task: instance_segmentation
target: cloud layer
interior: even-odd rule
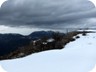
[[[77,26],[79,27],[83,25],[83,27],[86,22],[89,23],[87,22],[93,19],[91,18],[95,18],[96,15],[95,14],[96,10],[95,12],[94,6],[90,1],[86,0],[9,0],[5,2],[4,2],[2,6],[1,5],[0,14],[0,25],[17,26],[27,26],[44,27],[50,27],[55,26],[56,28],[56,26],[60,27],[64,26],[62,27],[69,27],[73,26],[71,27]],[[50,26],[51,25],[53,26]]]

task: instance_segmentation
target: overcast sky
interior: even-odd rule
[[[2,4],[0,11],[0,25],[13,26],[30,26],[34,27],[32,26],[39,27],[46,27],[48,28],[53,27],[57,27],[58,25],[58,28],[63,27],[90,27],[95,25],[96,21],[96,11],[95,7],[90,1],[86,0],[8,0]]]

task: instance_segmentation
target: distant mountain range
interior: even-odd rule
[[[51,38],[53,33],[55,32],[49,31],[37,31],[30,34],[31,35],[24,36],[20,34],[10,34],[12,33],[8,34],[0,34],[0,56],[5,55],[13,51],[14,51],[19,47],[25,46],[29,44],[31,42],[29,41],[40,39],[44,37]]]
[[[54,32],[52,31],[38,31],[34,32],[27,36],[30,37],[31,37],[32,40],[35,40],[40,39],[44,37],[50,38],[50,36],[51,38]]]

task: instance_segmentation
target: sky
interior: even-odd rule
[[[19,33],[25,35],[27,35],[34,31],[43,30],[50,30],[61,31],[65,28],[95,28],[96,26],[96,10],[95,6],[91,1],[87,0],[56,0],[39,0],[41,1],[35,0],[0,0],[0,6],[1,4],[0,13],[0,33]],[[95,3],[95,0],[92,1]]]
[[[20,27],[22,26],[34,28],[45,28],[49,29],[56,28],[75,28],[73,27],[78,28],[91,27],[95,27],[96,21],[96,10],[95,6],[91,1],[87,0],[9,0],[5,1],[1,6],[0,11],[0,25],[8,26],[13,27]]]
[[[26,57],[20,59],[8,60],[4,61],[0,61],[0,64],[3,69],[8,72],[94,72],[94,71],[96,72],[96,32],[95,34],[93,33],[89,33],[91,34],[87,34],[87,36],[78,35],[80,36],[80,38],[73,42],[71,42],[65,46],[65,48],[61,50],[55,50],[47,51],[43,52],[30,55]]]

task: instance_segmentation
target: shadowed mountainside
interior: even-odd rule
[[[30,42],[31,41],[36,40],[41,38],[46,37],[50,38],[51,37],[53,32],[51,31],[46,31],[48,32],[42,31],[36,31],[38,32],[34,32],[29,35],[25,36],[18,34],[0,34],[0,56],[7,54],[15,50],[19,47],[25,46],[29,44]]]
[[[72,41],[76,41],[74,40],[80,37],[76,35],[81,34],[84,36],[87,34],[85,33],[91,33],[91,31],[75,31],[64,34],[64,33],[49,31],[37,31],[39,32],[34,32],[29,35],[25,36],[18,34],[0,34],[0,60],[12,59],[24,57],[31,54],[40,52],[49,50],[60,49],[64,48],[64,46],[68,43]],[[77,36],[74,38],[72,37]]]

